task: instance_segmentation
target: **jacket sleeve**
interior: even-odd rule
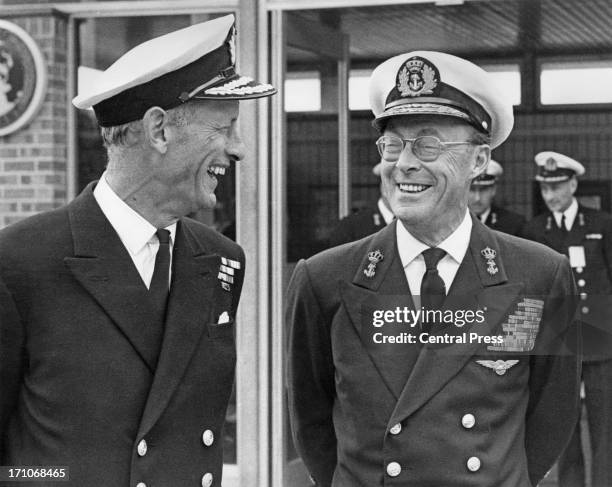
[[[310,474],[317,486],[330,486],[337,461],[336,448],[337,442],[333,424],[332,411],[335,396],[334,379],[334,370],[329,331],[329,327],[313,289],[306,262],[300,261],[295,270],[288,288],[286,319],[289,332],[287,371],[287,384],[289,411],[295,445],[297,450]]]
[[[530,392],[526,421],[526,448],[530,480],[534,486],[543,478],[567,445],[574,430],[574,426],[579,414],[580,399],[581,355],[581,338],[579,322],[574,315],[577,303],[575,286],[568,260],[563,258],[557,267],[546,302],[536,346],[531,357],[531,369],[529,386]]]
[[[0,277],[0,462],[4,457],[5,437],[9,420],[15,408],[22,379],[24,351],[24,334],[22,324],[16,306],[8,289]]]

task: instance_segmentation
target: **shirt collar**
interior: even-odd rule
[[[129,252],[134,255],[141,251],[154,235],[157,229],[120,198],[109,185],[106,180],[104,172],[94,190],[94,196],[102,211],[117,233],[120,239]],[[176,228],[176,222],[165,228],[170,232],[171,243],[175,242]]]
[[[576,199],[577,198],[573,198],[571,203],[569,207],[563,212],[553,212],[555,219],[558,226],[560,225],[562,216],[565,215],[566,227],[567,229],[571,229],[572,226],[578,212],[578,203]]]
[[[436,246],[442,249],[460,265],[468,249],[471,234],[472,222],[469,212],[466,211],[465,215],[461,223],[453,233]],[[403,267],[407,266],[425,250],[430,247],[412,236],[402,223],[399,220],[396,227],[396,233],[398,250]]]
[[[394,214],[393,213],[387,206],[384,202],[382,198],[379,198],[377,205],[380,213],[384,220],[386,224],[388,224],[392,222],[395,218]]]
[[[491,212],[491,207],[490,207],[485,210],[479,215],[478,214],[478,219],[484,224],[486,221],[488,217]]]

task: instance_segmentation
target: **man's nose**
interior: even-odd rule
[[[398,161],[396,163],[396,167],[402,171],[406,172],[411,171],[417,171],[421,169],[423,163],[413,152],[411,143],[407,141],[406,145],[400,154]]]
[[[240,134],[235,122],[232,124],[232,128],[226,150],[227,152],[234,160],[239,161],[245,158],[246,148],[240,135]]]

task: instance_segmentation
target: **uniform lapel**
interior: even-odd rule
[[[579,205],[576,216],[571,229],[568,234],[567,241],[567,246],[579,246],[584,245],[584,240],[587,232],[585,222],[585,213],[582,207]],[[567,248],[564,253],[568,253]]]
[[[395,222],[388,225],[376,234],[366,249],[362,260],[354,276],[352,283],[341,283],[341,295],[350,319],[360,337],[361,341],[381,379],[396,399],[401,391],[410,369],[404,366],[407,346],[395,345],[373,344],[373,334],[384,329],[373,327],[373,310],[393,310],[398,307],[414,308],[409,288],[397,249]],[[370,253],[377,251],[383,255],[383,259],[374,266],[369,258]],[[390,325],[395,327],[402,332],[406,325]],[[414,331],[408,328],[404,331]]]
[[[519,293],[523,288],[523,284],[506,284],[507,279],[498,245],[493,232],[485,227],[477,218],[473,218],[473,227],[469,247],[452,285],[445,303],[445,309],[485,310],[485,322],[481,324],[474,324],[471,329],[481,335],[491,335],[499,325]],[[471,343],[467,342],[441,346],[437,345],[427,345],[423,348],[399,398],[394,411],[389,421],[389,425],[396,424],[416,411],[422,406],[462,369],[482,345],[475,341]],[[492,274],[488,270],[490,266],[480,252],[486,248],[494,249],[496,253],[494,260],[498,271]],[[459,334],[462,330],[451,325],[444,325],[450,334]]]
[[[93,195],[95,183],[91,183],[68,207],[68,211],[74,246],[74,255],[64,259],[66,265],[77,280],[97,302],[121,331],[153,373],[158,353],[156,344],[147,331],[151,321],[147,290],[129,254],[113,228],[100,209]]]
[[[173,250],[173,265],[171,290],[168,301],[164,338],[157,368],[140,426],[140,436],[144,435],[154,424],[166,407],[180,380],[208,322],[212,322],[212,314],[215,292],[220,286],[217,276],[221,260],[219,255],[209,253],[190,231],[188,222],[180,221],[177,230],[176,241]]]

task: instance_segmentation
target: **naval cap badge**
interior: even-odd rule
[[[545,163],[545,170],[548,171],[556,171],[557,169],[557,164],[555,159],[551,157],[547,159]]]
[[[369,263],[366,270],[364,268],[364,273],[369,279],[375,276],[376,267],[378,263],[382,261],[384,257],[383,253],[378,249],[368,253],[368,257]]]
[[[499,270],[495,261],[496,251],[487,246],[485,249],[481,250],[481,255],[485,258],[487,265],[487,272],[491,275],[495,275]]]
[[[430,95],[434,93],[434,89],[437,87],[439,79],[439,73],[433,64],[421,57],[415,56],[404,62],[397,75],[396,86],[400,93],[404,97],[415,97],[423,95]]]

